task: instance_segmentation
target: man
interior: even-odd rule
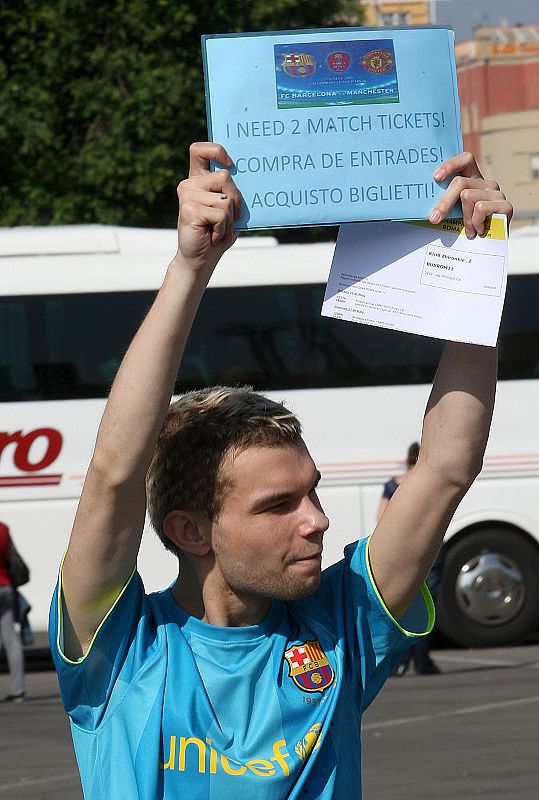
[[[227,168],[233,164],[221,145],[200,142],[191,147],[189,178],[179,185],[179,247],[156,300],[126,354],[111,391],[84,486],[51,615],[51,641],[72,732],[86,800],[198,798],[341,798],[360,797],[360,714],[379,690],[399,652],[433,627],[432,601],[422,584],[457,505],[479,471],[490,424],[495,386],[495,349],[447,344],[426,411],[420,460],[379,523],[373,536],[347,548],[345,559],[321,575],[322,540],[329,523],[317,498],[318,472],[301,437],[299,423],[285,408],[245,389],[217,388],[185,396],[168,411],[172,390],[191,325],[213,269],[234,238],[233,221],[240,214],[241,200],[228,171],[209,172],[210,158]],[[482,232],[488,214],[513,212],[497,184],[483,180],[473,158],[465,153],[439,166],[435,179],[454,178],[430,218],[438,222],[460,198],[469,236]],[[146,509],[146,481],[151,518],[165,544],[179,555],[179,576],[172,588],[147,597],[135,569]]]

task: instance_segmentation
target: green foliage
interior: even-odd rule
[[[328,26],[360,22],[351,0],[197,0],[92,0],[4,0],[0,9],[0,225],[39,224],[99,223],[162,227],[176,224],[176,182],[186,173],[188,143],[207,138],[200,45],[201,33]]]

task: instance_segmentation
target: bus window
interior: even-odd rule
[[[430,384],[443,345],[439,340],[325,318],[320,315],[324,290],[323,284],[303,284],[215,288],[206,292],[189,341],[175,389],[176,393],[213,384],[249,384],[260,390],[287,390],[361,386]],[[125,350],[153,300],[154,292],[141,291],[0,298],[0,401],[95,398],[106,396]],[[500,380],[539,378],[539,275],[510,275],[500,335]]]
[[[499,355],[499,377],[503,380],[529,378],[527,379],[539,378],[539,275],[509,276],[501,329]]]
[[[320,284],[307,284],[216,289],[207,292],[196,319],[176,388],[178,392],[210,383],[248,383],[257,389],[282,390],[431,382],[441,349],[441,343],[435,340],[325,318],[320,316],[324,287]]]
[[[125,350],[155,296],[151,291],[83,294],[6,297],[0,298],[0,400],[9,401],[92,398],[106,396]]]

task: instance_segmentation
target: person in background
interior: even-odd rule
[[[416,673],[422,675],[435,675],[440,674],[440,670],[429,654],[432,644],[433,634],[431,633],[418,641],[403,652],[392,670],[391,675],[401,677],[408,671],[412,659]],[[418,442],[414,442],[408,448],[406,460],[406,472],[393,477],[385,483],[377,514],[377,521],[379,521],[393,495],[401,484],[406,478],[419,459],[420,446]],[[445,553],[445,546],[442,544],[426,580],[427,586],[435,600],[442,572]]]
[[[20,591],[16,590],[15,593],[15,621],[19,626],[22,643],[25,647],[34,644],[34,636],[29,617],[32,607],[24,595]]]
[[[2,644],[5,650],[11,679],[11,693],[4,698],[4,702],[23,702],[25,695],[24,654],[20,636],[15,626],[15,619],[16,613],[15,604],[16,594],[10,578],[7,565],[10,549],[12,545],[8,526],[0,522],[0,636]]]

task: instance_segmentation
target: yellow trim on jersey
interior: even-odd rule
[[[94,634],[86,653],[76,660],[69,659],[63,652],[63,625],[62,574],[65,557],[65,553],[60,566],[58,582],[58,596],[57,600],[58,604],[57,612],[58,614],[58,624],[57,639],[56,643],[58,652],[63,661],[69,664],[76,665],[82,663],[88,656],[90,652],[98,634],[132,580],[137,568],[135,566],[130,576],[118,594],[107,613],[106,613]]]
[[[435,607],[431,594],[425,582],[421,588],[421,594],[426,606],[428,618],[427,621],[427,629],[422,632],[410,632],[403,628],[390,612],[385,603],[377,587],[371,568],[369,553],[369,546],[371,537],[369,535],[366,546],[366,562],[369,578],[376,594],[385,612],[399,630],[407,636],[426,636],[432,631],[435,621]]]

